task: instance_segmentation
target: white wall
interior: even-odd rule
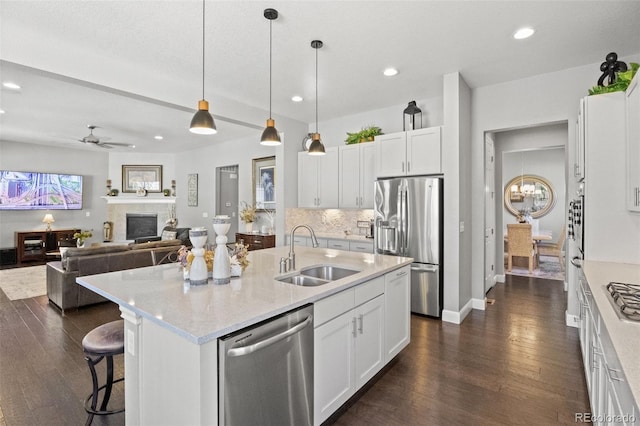
[[[55,221],[52,225],[53,229],[79,228],[93,230],[94,236],[87,242],[102,241],[102,234],[103,222],[107,220],[107,207],[106,202],[98,197],[106,194],[106,185],[108,162],[108,156],[106,152],[53,147],[4,141],[0,141],[0,169],[8,170],[77,174],[83,176],[83,209],[79,210],[31,211],[26,210],[16,211],[0,211],[0,247],[15,247],[14,232],[21,231],[42,230],[46,229],[46,224],[42,223],[42,219],[46,213],[52,213]]]
[[[216,177],[215,173],[216,167],[238,165],[239,201],[252,202],[252,159],[276,155],[276,245],[284,244],[285,212],[286,207],[297,207],[297,152],[301,150],[301,141],[307,133],[307,124],[293,120],[281,119],[278,123],[278,129],[281,133],[282,145],[275,147],[260,146],[259,140],[261,132],[257,131],[254,137],[216,143],[207,148],[181,152],[175,155],[175,176],[177,188],[176,213],[180,227],[190,227],[203,226],[211,231],[211,221],[216,211]],[[186,196],[187,174],[198,173],[198,206],[188,206]],[[266,218],[260,218],[257,225],[265,223]],[[205,212],[209,217],[202,217]],[[239,229],[243,229],[239,222]],[[214,240],[210,237],[210,243]]]
[[[484,133],[544,124],[565,122],[570,123],[568,130],[569,149],[568,158],[574,158],[574,153],[572,144],[575,139],[575,123],[577,116],[579,99],[587,95],[589,88],[595,85],[600,75],[600,62],[552,73],[534,76],[529,78],[473,89],[472,101],[472,204],[475,211],[483,212],[484,198]],[[483,280],[484,272],[484,212],[473,216],[472,237],[473,261],[472,272],[473,298],[484,298],[484,285]],[[620,59],[626,62],[638,62],[639,54]],[[568,186],[569,193],[575,192],[575,183],[569,179]]]
[[[406,104],[396,105],[385,108],[357,113],[332,120],[320,121],[318,125],[318,129],[321,135],[321,140],[326,147],[332,147],[344,145],[347,136],[347,132],[352,133],[359,131],[364,127],[372,125],[379,126],[384,134],[389,134],[403,131],[403,112],[410,100]],[[439,97],[427,99],[416,100],[418,106],[422,111],[422,127],[424,128],[443,125],[443,99]],[[315,123],[310,123],[307,130],[311,133],[315,132]]]
[[[470,163],[471,139],[470,134],[471,112],[471,90],[458,72],[444,75],[444,94],[443,113],[444,121],[442,143],[442,165],[444,177],[444,253],[443,257],[444,269],[444,300],[443,321],[461,323],[472,308],[472,293],[470,277],[471,257],[471,231],[470,227],[472,215],[471,202]]]

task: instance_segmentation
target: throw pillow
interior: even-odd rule
[[[171,231],[163,230],[161,236],[161,240],[169,240],[176,239],[177,232],[175,231]]]

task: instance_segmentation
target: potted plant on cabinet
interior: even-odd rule
[[[353,144],[370,141],[374,141],[374,137],[382,134],[381,128],[373,125],[361,129],[361,131],[355,133],[351,133],[347,132],[347,137],[345,140],[345,144]]]

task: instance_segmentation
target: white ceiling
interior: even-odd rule
[[[458,70],[472,88],[603,61],[610,50],[622,56],[640,53],[640,1],[211,1],[206,2],[206,94],[220,132],[210,137],[192,135],[186,130],[202,90],[202,2],[198,0],[170,1],[93,1],[81,0],[19,1],[1,0],[0,5],[0,80],[11,80],[23,86],[18,92],[1,89],[0,107],[7,113],[0,115],[0,139],[97,150],[74,140],[88,135],[87,124],[102,126],[94,134],[110,137],[110,141],[135,144],[139,152],[169,152],[193,148],[215,141],[259,136],[269,108],[269,24],[262,11],[271,6],[281,14],[273,24],[273,110],[276,121],[283,116],[309,123],[315,122],[315,51],[310,46],[311,39],[322,39],[324,46],[319,52],[318,93],[319,121],[442,95],[442,75]],[[533,26],[537,32],[531,39],[516,41],[510,36],[521,26]],[[394,78],[383,77],[382,70],[390,65],[400,70]],[[304,97],[302,104],[289,101],[294,93]],[[153,140],[154,134],[163,134],[164,141]],[[600,72],[595,68],[594,85]]]

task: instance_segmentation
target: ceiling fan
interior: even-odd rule
[[[135,148],[135,145],[125,143],[107,142],[110,138],[106,137],[99,137],[93,134],[93,130],[100,127],[93,125],[86,126],[90,129],[90,134],[86,136],[81,139],[76,139],[79,141],[86,144],[93,144],[101,148],[110,149],[116,146],[122,146],[131,148]]]

